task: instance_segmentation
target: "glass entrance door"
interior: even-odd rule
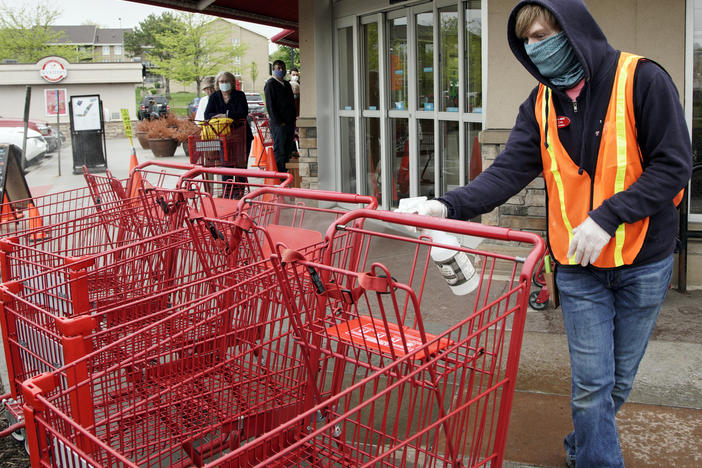
[[[335,38],[337,102],[336,146],[343,160],[338,166],[338,185],[343,190],[376,196],[384,208],[396,207],[401,198],[424,195],[434,197],[470,182],[480,169],[480,152],[477,135],[482,128],[482,3],[487,0],[437,0],[365,16],[349,16],[337,21]]]

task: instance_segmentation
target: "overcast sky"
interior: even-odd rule
[[[56,22],[57,25],[79,25],[89,21],[104,27],[118,28],[116,27],[132,28],[152,13],[159,15],[168,9],[121,0],[61,0],[57,1],[44,1],[53,8],[63,12]],[[281,29],[242,21],[236,21],[241,25],[269,38],[281,31]],[[19,6],[36,6],[37,0],[0,0],[7,5],[12,7]]]

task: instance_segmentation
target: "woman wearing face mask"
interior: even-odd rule
[[[490,167],[468,185],[444,194],[440,199],[425,202],[418,210],[420,214],[468,220],[505,202],[542,173],[547,191],[548,243],[556,264],[556,279],[569,348],[571,369],[571,413],[574,430],[564,440],[567,465],[582,468],[624,467],[614,416],[626,400],[670,282],[678,221],[676,205],[691,174],[692,154],[689,135],[679,96],[670,76],[656,62],[612,48],[582,0],[521,0],[513,10],[508,21],[508,40],[513,54],[538,82],[521,107],[505,148]]]
[[[234,89],[235,77],[229,72],[223,71],[218,73],[215,79],[215,87],[217,90],[209,96],[205,112],[205,119],[220,118],[228,118],[236,120],[248,118],[248,106],[244,92]],[[253,134],[247,120],[246,125],[246,136],[247,140],[246,149],[246,157],[249,153],[253,139]],[[237,181],[245,182],[246,178],[237,178]],[[223,176],[223,180],[228,180],[232,178],[227,176]]]

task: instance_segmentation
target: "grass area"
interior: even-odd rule
[[[187,105],[191,102],[193,98],[197,97],[197,94],[193,92],[176,92],[171,94],[171,98],[169,102],[170,106],[172,112],[179,116],[187,116]]]
[[[198,95],[193,92],[177,92],[171,93],[171,97],[170,104],[171,108],[176,108],[180,107],[187,108],[188,104]]]

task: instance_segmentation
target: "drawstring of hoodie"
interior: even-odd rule
[[[546,85],[545,94],[546,107],[545,111],[544,136],[543,140],[545,148],[549,148],[548,138],[549,122],[549,115],[551,104],[551,89]],[[584,171],[585,147],[585,135],[582,135],[578,161],[578,175],[582,175]],[[589,94],[590,82],[586,79],[585,102]],[[587,110],[589,106],[585,106],[583,112],[585,113],[584,117],[584,121],[587,121]]]
[[[546,149],[549,149],[548,138],[549,111],[551,103],[550,100],[550,88],[545,86],[545,96],[546,108],[545,112],[544,139],[544,144]]]
[[[581,144],[579,154],[578,171],[578,175],[582,175],[584,170],[585,148],[586,135],[584,133],[584,127],[583,130],[583,134],[581,138]],[[584,112],[583,119],[584,124],[586,127],[588,120],[588,111],[590,106],[587,104],[588,98],[589,100],[590,81],[586,79],[586,83],[584,97],[583,102],[585,103],[583,111]]]

